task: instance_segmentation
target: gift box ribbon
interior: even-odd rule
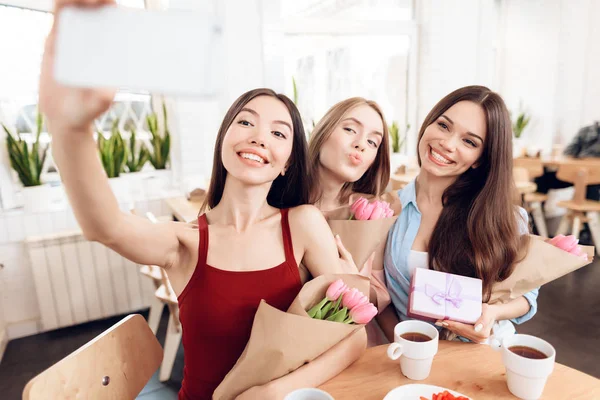
[[[440,289],[434,285],[426,284],[422,287],[414,288],[414,291],[425,293],[433,302],[439,305],[446,303],[451,303],[456,309],[460,308],[464,300],[478,301],[479,299],[473,296],[466,296],[462,294],[462,286],[459,279],[457,279],[453,276],[448,274],[446,277],[446,283],[445,290]]]

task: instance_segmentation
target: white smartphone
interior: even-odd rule
[[[91,9],[68,7],[60,11],[57,30],[54,71],[55,79],[62,84],[81,87],[108,87],[183,96],[202,97],[214,95],[221,80],[219,73],[222,67],[222,35],[219,23],[211,16],[194,11],[155,11],[109,6]]]

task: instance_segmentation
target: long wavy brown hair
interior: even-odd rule
[[[347,202],[352,193],[361,193],[379,196],[384,193],[390,178],[390,158],[389,135],[388,127],[383,113],[380,107],[376,102],[359,97],[353,97],[337,103],[328,110],[315,127],[310,138],[308,154],[308,175],[310,184],[309,201],[312,205],[321,199],[322,193],[322,187],[320,183],[319,168],[321,168],[320,157],[320,149],[329,138],[337,126],[341,122],[348,111],[360,105],[367,105],[377,112],[383,123],[383,139],[378,149],[377,155],[373,163],[358,181],[345,183],[340,191],[339,200],[343,203]]]
[[[280,175],[274,180],[267,196],[268,205],[278,208],[288,208],[308,203],[308,185],[306,161],[307,155],[307,144],[304,129],[299,111],[291,100],[287,96],[277,93],[270,89],[264,88],[259,88],[244,93],[234,102],[227,112],[218,131],[214,152],[212,175],[207,194],[199,213],[203,213],[210,208],[214,208],[221,201],[227,176],[227,171],[223,165],[221,152],[225,136],[235,118],[246,104],[258,96],[268,96],[276,98],[284,104],[288,110],[292,119],[293,135],[292,153],[288,162],[288,167],[284,176]]]
[[[519,212],[513,201],[515,190],[512,172],[513,165],[512,152],[512,132],[510,116],[504,101],[498,94],[483,86],[467,86],[450,93],[436,104],[424,120],[419,133],[419,142],[428,126],[434,123],[445,111],[458,102],[469,101],[481,106],[486,116],[486,127],[487,133],[482,154],[476,168],[470,168],[445,190],[442,197],[443,209],[435,227],[429,243],[429,268],[447,272],[482,279],[484,300],[488,300],[491,294],[492,285],[509,277],[527,242],[528,236],[519,234],[518,222]]]

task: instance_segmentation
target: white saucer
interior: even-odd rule
[[[406,385],[400,386],[392,390],[385,396],[384,400],[419,400],[420,396],[422,396],[431,399],[434,394],[437,394],[446,390],[456,397],[461,396],[471,399],[470,397],[446,388],[442,387],[424,384],[408,384]]]

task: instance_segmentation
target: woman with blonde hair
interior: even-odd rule
[[[379,196],[383,194],[389,181],[390,165],[389,131],[382,110],[376,102],[359,97],[354,97],[341,101],[330,108],[314,129],[309,143],[308,166],[308,173],[310,185],[309,194],[309,201],[323,211],[327,211],[343,206],[349,205],[356,195]]]
[[[383,196],[390,177],[390,151],[388,127],[382,110],[376,102],[359,97],[354,97],[339,102],[330,108],[314,129],[310,139],[308,156],[309,202],[319,208],[325,215],[338,208],[351,205],[358,197],[374,198]],[[390,303],[390,298],[386,288],[382,264],[385,241],[375,252],[360,272],[364,275],[371,275],[371,301],[375,303],[381,313]],[[370,345],[381,343],[386,339],[372,323],[367,329]],[[339,251],[342,259],[353,265],[352,257],[342,244],[340,238],[336,236]],[[371,265],[379,266],[371,271]]]

